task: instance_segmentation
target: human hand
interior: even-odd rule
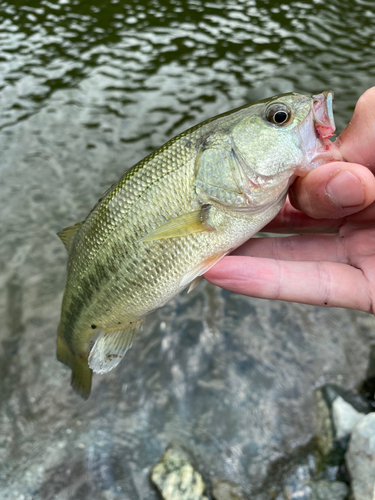
[[[275,219],[263,229],[267,232],[293,234],[299,235],[286,237],[255,238],[250,240],[223,259],[205,274],[205,278],[212,283],[238,293],[255,297],[290,301],[322,306],[351,308],[373,313],[375,309],[375,202],[375,86],[364,93],[358,101],[351,121],[335,142],[346,162],[335,162],[324,165],[310,172],[303,178],[299,177],[290,188],[288,201]]]

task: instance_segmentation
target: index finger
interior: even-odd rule
[[[262,229],[262,232],[266,232],[282,234],[307,234],[330,233],[337,233],[344,224],[349,228],[371,228],[375,227],[375,202],[359,212],[346,217],[335,219],[330,219],[326,218],[318,219],[313,218],[294,208],[288,199],[283,208],[273,220]]]
[[[331,219],[327,218],[317,219],[311,217],[293,207],[288,198],[284,206],[274,219],[262,229],[262,232],[268,232],[282,234],[300,234],[323,233],[336,233],[344,222],[343,219]]]
[[[341,307],[360,310],[366,312],[372,312],[372,303],[368,291],[368,284],[364,274],[361,270],[342,263],[321,261],[317,262],[281,261],[267,258],[236,256],[226,256],[204,275],[207,281],[233,292],[254,297],[295,302],[328,307]]]

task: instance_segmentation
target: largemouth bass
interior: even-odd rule
[[[208,120],[180,134],[125,172],[121,179],[106,192],[84,221],[62,231],[59,235],[68,251],[67,279],[57,340],[57,358],[72,368],[72,387],[86,399],[90,394],[92,373],[105,373],[117,366],[131,345],[147,314],[162,306],[187,286],[193,287],[213,265],[260,230],[275,217],[284,204],[288,188],[297,175],[304,175],[313,168],[326,162],[341,159],[338,149],[328,140],[335,130],[332,108],[333,93],[329,91],[315,96],[289,93],[250,104]]]

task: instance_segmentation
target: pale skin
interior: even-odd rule
[[[326,307],[340,307],[354,309],[374,314],[375,310],[375,109],[375,86],[365,92],[358,101],[351,121],[337,139],[336,144],[346,162],[335,162],[324,165],[312,171],[302,178],[298,178],[289,191],[289,198],[281,212],[263,231],[276,233],[297,234],[294,236],[251,239],[230,255],[226,257],[205,274],[205,278],[214,284],[237,293],[254,297],[290,301]]]

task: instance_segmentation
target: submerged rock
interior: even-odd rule
[[[312,489],[312,493],[311,500],[345,500],[348,494],[349,490],[348,486],[345,483],[337,481],[332,482],[324,480],[320,480],[315,482],[311,484]]]
[[[350,440],[348,451],[346,454],[346,463],[351,477],[353,494],[355,500],[374,500],[375,496],[375,413],[370,413],[354,427]]]
[[[151,480],[157,487],[161,495],[164,500],[209,500],[204,494],[206,487],[201,475],[193,467],[188,456],[184,451],[177,447],[172,447],[163,456],[158,464],[152,469]]]
[[[270,476],[274,483],[274,487],[282,482],[282,488],[268,488],[268,496],[263,497],[266,500],[274,499],[279,500],[345,500],[348,493],[348,488],[345,483],[337,480],[338,472],[338,466],[327,466],[326,464],[322,467],[321,461],[317,458],[317,454],[310,448],[302,448],[296,454],[292,461],[285,462],[279,472],[283,472],[281,478],[277,470],[270,471]]]
[[[212,490],[211,492],[213,500],[245,500],[245,498],[240,490],[237,485],[228,481],[220,480],[217,479],[213,481]]]
[[[318,450],[323,457],[330,457],[335,450],[334,431],[331,416],[331,409],[329,403],[325,397],[324,388],[322,388],[317,390],[315,394],[314,417],[314,423],[316,435]]]
[[[307,479],[301,475],[294,478],[294,484],[289,484],[283,488],[283,495],[277,500],[296,500],[294,499],[303,500],[312,500],[312,488]],[[302,467],[296,472],[304,472]]]
[[[287,489],[275,499],[277,500],[346,500],[349,490],[348,486],[344,482],[334,481],[320,480],[304,484],[302,482],[299,489],[291,491]]]

